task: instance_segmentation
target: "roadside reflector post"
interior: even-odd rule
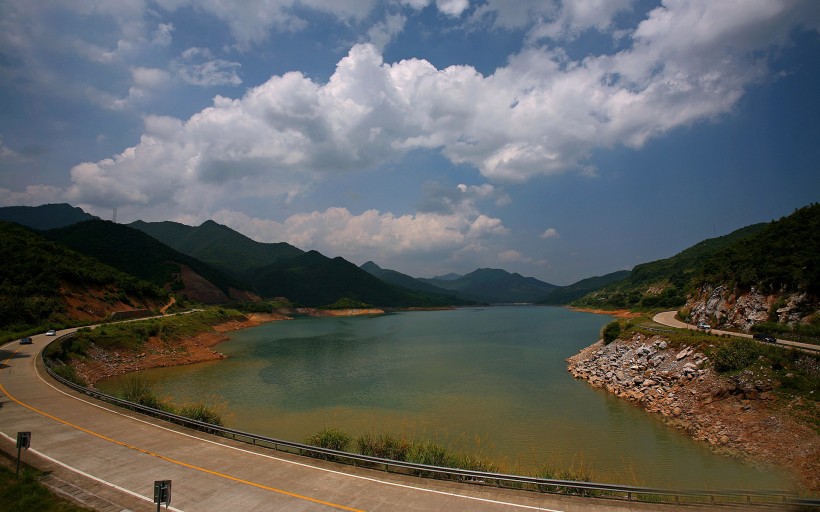
[[[157,511],[159,512],[161,504],[165,504],[165,508],[167,509],[171,501],[171,480],[154,481],[154,502],[157,506]]]
[[[20,467],[21,457],[21,451],[24,447],[26,450],[30,447],[31,437],[31,432],[18,432],[17,437],[16,446],[18,450],[17,459],[16,477],[19,478]]]

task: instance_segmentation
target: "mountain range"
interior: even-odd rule
[[[768,254],[759,247],[778,247],[776,267],[803,277],[790,283],[792,288],[816,283],[816,234],[797,225],[813,226],[819,206],[812,205],[794,213],[801,219],[787,223],[790,228],[772,231],[771,224],[751,225],[724,236],[701,242],[669,258],[636,266],[632,271],[621,271],[580,281],[568,286],[559,286],[499,269],[478,269],[465,275],[450,274],[424,280],[381,267],[371,260],[359,267],[339,257],[331,258],[314,251],[305,251],[286,243],[260,243],[212,220],[195,227],[173,222],[135,222],[127,226],[100,220],[68,204],[0,208],[0,218],[38,229],[41,236],[133,276],[198,302],[258,301],[262,298],[283,298],[303,306],[327,306],[344,299],[381,307],[434,307],[471,304],[530,303],[615,308],[681,307],[694,286],[715,268],[721,268],[724,278],[730,261],[746,268],[743,278],[736,277],[737,283],[753,280],[755,268],[767,268],[769,273],[775,271],[764,262]],[[755,253],[754,261],[739,261],[740,254]],[[799,242],[782,242],[781,237],[799,238]],[[800,260],[790,267],[789,258]],[[765,283],[767,276],[756,276]]]

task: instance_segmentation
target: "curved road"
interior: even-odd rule
[[[171,510],[198,511],[230,510],[277,511],[461,511],[605,511],[674,510],[664,505],[627,503],[542,494],[428,480],[373,471],[279,453],[180,428],[125,412],[69,391],[53,382],[40,366],[38,354],[52,338],[39,334],[32,345],[7,344],[0,348],[0,448],[12,454],[17,431],[32,431],[31,448],[24,453],[24,461],[53,472],[49,477],[66,484],[67,493],[101,498],[96,510],[153,510],[153,481],[173,480]],[[686,507],[693,512],[701,507]]]
[[[675,317],[677,311],[668,311],[656,314],[653,318],[654,322],[664,325],[677,328],[686,329],[697,330],[696,326],[679,321]],[[799,349],[816,353],[820,350],[820,346],[811,344],[781,339],[777,339],[775,344]],[[713,329],[710,332],[717,335],[727,335],[740,337],[753,338],[753,336],[749,334]]]

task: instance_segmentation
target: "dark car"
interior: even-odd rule
[[[777,341],[775,337],[771,335],[762,333],[755,333],[753,336],[754,339],[756,339],[770,343],[776,343]]]
[[[29,337],[25,337],[20,340],[20,344],[23,345],[28,344],[32,344],[32,339]]]

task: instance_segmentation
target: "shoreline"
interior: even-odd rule
[[[223,359],[227,357],[213,348],[230,338],[224,333],[262,325],[269,322],[289,320],[293,317],[277,313],[252,313],[245,316],[245,320],[233,320],[212,326],[212,330],[168,343],[162,341],[157,337],[152,337],[138,351],[114,350],[104,350],[97,347],[89,347],[87,357],[81,360],[75,360],[71,363],[77,373],[87,382],[91,389],[100,380],[132,372],[154,368],[179,366]]]
[[[382,309],[372,308],[333,310],[324,310],[316,308],[290,308],[274,313],[252,313],[245,315],[245,320],[232,320],[212,326],[212,330],[178,340],[172,343],[166,343],[156,337],[150,338],[142,348],[136,351],[114,350],[104,350],[97,347],[89,347],[87,358],[71,362],[76,371],[88,384],[92,388],[100,380],[137,371],[154,368],[180,366],[224,359],[228,356],[213,349],[216,346],[230,338],[224,333],[258,326],[266,323],[293,319],[293,315],[321,317],[335,317],[381,315],[386,313]]]
[[[630,319],[642,316],[642,314],[625,309],[611,310],[588,308],[581,308],[569,306],[564,306],[568,309],[572,311],[589,313],[607,315],[617,318]]]
[[[627,340],[618,339],[607,345],[600,340],[567,359],[567,369],[575,378],[587,381],[589,385],[603,389],[621,399],[627,400],[650,413],[658,415],[666,425],[682,431],[695,440],[708,443],[712,451],[725,456],[736,457],[751,463],[776,466],[790,475],[798,489],[816,494],[820,489],[820,436],[808,426],[798,422],[788,414],[788,409],[797,404],[781,404],[767,386],[719,375],[706,365],[707,357],[690,347],[671,348],[661,335],[649,336],[638,334]]]

